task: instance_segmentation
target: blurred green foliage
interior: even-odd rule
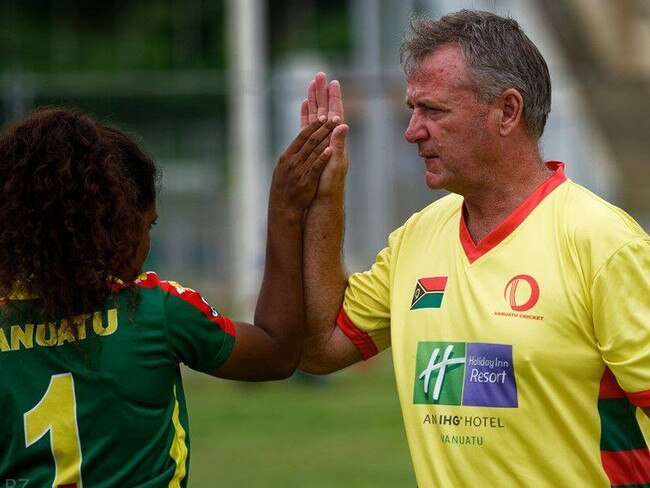
[[[27,72],[149,70],[172,69],[223,69],[227,67],[227,12],[225,0],[143,0],[1,0],[0,5],[0,70],[19,68]],[[297,50],[316,50],[325,55],[345,55],[350,44],[347,14],[347,2],[343,0],[268,0],[268,35],[265,43],[272,59]]]
[[[19,64],[24,71],[91,70],[111,71],[126,69],[223,68],[225,64],[223,33],[224,17],[224,1],[178,0],[147,0],[134,2],[123,0],[4,0],[1,5],[0,26],[3,43],[0,59],[0,68]]]
[[[191,158],[194,146],[182,143],[181,139],[189,139],[185,125],[197,121],[211,121],[219,131],[217,140],[227,142],[227,112],[232,105],[228,103],[228,8],[225,0],[0,0],[0,123],[39,106],[62,105],[76,107],[98,118],[136,131],[144,136],[145,146],[157,158]],[[344,0],[268,0],[265,46],[269,54],[269,71],[273,71],[274,60],[308,50],[345,60],[350,46],[348,3]],[[160,124],[174,124],[174,137],[180,144],[168,145],[169,134],[158,136],[153,132]],[[218,154],[210,152],[210,157],[222,160],[228,149],[223,146]]]

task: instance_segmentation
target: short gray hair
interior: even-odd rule
[[[425,58],[442,46],[456,44],[461,48],[476,96],[481,102],[489,102],[509,88],[516,88],[521,94],[524,101],[524,116],[529,132],[536,138],[541,137],[551,108],[551,83],[547,64],[538,49],[526,35],[514,19],[501,17],[489,12],[470,10],[463,10],[442,17],[438,20],[415,18],[411,20],[412,34],[403,41],[400,50],[400,61],[407,75],[417,69]]]

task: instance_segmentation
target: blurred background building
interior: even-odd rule
[[[396,52],[413,13],[439,15],[468,6],[516,17],[547,59],[554,85],[552,113],[542,143],[544,158],[566,160],[568,175],[628,211],[648,230],[650,224],[650,0],[473,0],[138,0],[0,0],[0,120],[4,122],[42,105],[70,105],[135,133],[163,168],[159,226],[155,228],[148,268],[204,291],[224,313],[249,319],[262,275],[268,185],[274,161],[299,128],[299,106],[311,78],[318,69],[341,81],[351,133],[347,204],[346,255],[351,271],[367,268],[386,241],[388,233],[416,211],[442,194],[427,190],[417,152],[402,139],[409,115],[404,103],[404,80]]]

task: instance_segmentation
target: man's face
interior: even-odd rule
[[[472,88],[460,47],[453,45],[443,46],[427,56],[416,70],[407,77],[406,103],[412,110],[412,115],[405,133],[407,141],[418,145],[419,155],[424,159],[426,185],[433,189],[444,189],[464,195],[474,191],[480,191],[481,183],[492,169],[489,163],[494,160],[494,140],[497,124],[493,123],[496,112],[491,104],[478,101]]]

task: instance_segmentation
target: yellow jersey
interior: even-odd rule
[[[650,485],[650,456],[643,433],[647,420],[636,407],[650,407],[650,238],[631,217],[565,177],[562,162],[549,162],[554,174],[477,246],[471,239],[463,217],[463,197],[452,194],[434,202],[390,235],[388,247],[381,251],[370,271],[351,275],[337,323],[367,358],[391,345],[398,392],[411,454],[420,488],[486,486],[536,487]]]

